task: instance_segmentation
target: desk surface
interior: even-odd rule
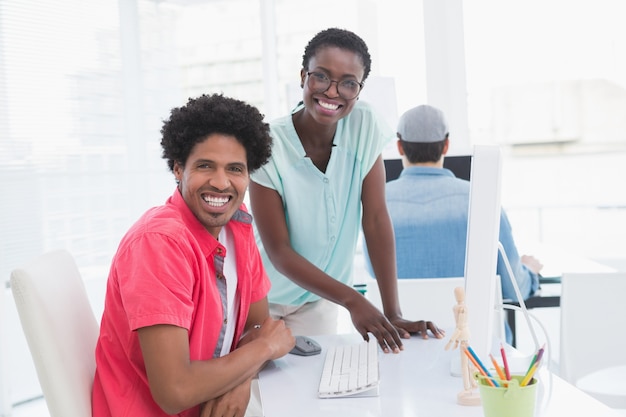
[[[462,388],[461,378],[450,376],[450,363],[453,356],[459,354],[458,350],[444,351],[446,340],[433,339],[425,340],[415,337],[405,341],[405,350],[399,354],[380,354],[380,395],[376,397],[317,399],[317,390],[327,347],[334,344],[358,343],[361,337],[356,334],[313,337],[323,346],[322,354],[310,357],[302,357],[289,354],[282,358],[272,362],[260,373],[259,383],[265,417],[327,417],[376,417],[381,416],[413,417],[417,415],[451,417],[483,417],[482,407],[461,406],[456,403],[456,395]],[[549,378],[547,371],[541,371],[540,380],[544,389],[539,390],[538,403],[549,398],[548,381],[552,380],[553,389],[549,404],[538,417],[559,417],[571,415],[592,415],[596,417],[618,417],[618,413],[557,377]]]

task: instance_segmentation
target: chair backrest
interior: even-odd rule
[[[611,366],[626,365],[626,335],[623,331],[626,327],[626,313],[624,309],[624,301],[626,297],[626,273],[618,272],[608,272],[604,273],[562,273],[562,289],[560,305],[560,353],[559,364],[561,377],[571,383],[575,383],[579,378],[597,370]]]
[[[83,281],[73,258],[65,249],[44,254],[23,267],[14,270],[11,275],[11,288],[19,316],[51,417],[91,417],[91,392],[95,370],[95,348],[99,330],[99,326],[89,302]]]

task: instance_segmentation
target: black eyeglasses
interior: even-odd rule
[[[337,90],[340,97],[346,100],[352,100],[358,96],[364,84],[352,79],[347,79],[339,81],[332,80],[322,72],[307,72],[308,79],[307,84],[310,89],[315,93],[322,93],[328,90],[333,82],[337,84]]]

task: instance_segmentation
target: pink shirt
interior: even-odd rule
[[[124,237],[113,260],[108,279],[104,310],[96,352],[97,366],[93,389],[93,417],[110,417],[167,416],[154,401],[151,395],[136,330],[150,325],[167,324],[188,329],[191,360],[207,360],[212,358],[224,319],[220,295],[216,285],[216,273],[213,260],[214,255],[220,253],[227,256],[226,249],[201,224],[187,206],[179,192],[175,191],[165,204],[148,210],[131,228]],[[263,268],[253,234],[250,216],[243,205],[226,227],[231,229],[235,245],[240,306],[233,341],[239,340],[246,322],[250,304],[260,300],[268,294],[270,283]],[[188,417],[199,415],[199,405],[178,415]]]

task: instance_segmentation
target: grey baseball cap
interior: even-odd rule
[[[427,105],[420,105],[405,112],[400,118],[398,123],[397,132],[402,140],[407,142],[422,143],[429,143],[443,141],[448,133],[448,124],[442,111],[434,107]]]

